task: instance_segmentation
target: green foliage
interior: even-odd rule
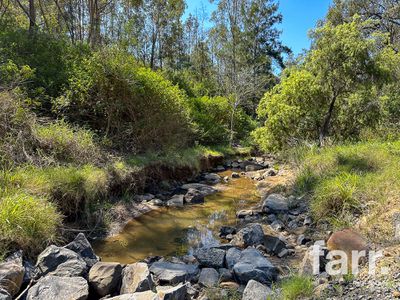
[[[199,143],[206,145],[221,144],[225,144],[229,142],[230,132],[230,120],[233,108],[227,97],[209,97],[205,96],[200,98],[194,98],[190,99],[191,114],[194,122],[197,127],[199,139]],[[234,117],[234,121],[236,132],[235,137],[239,140],[244,139],[247,135],[255,126],[251,119],[241,108],[236,110]]]
[[[94,136],[91,131],[80,128],[73,128],[64,121],[57,121],[46,124],[35,124],[33,131],[34,136],[37,140],[40,148],[46,156],[58,162],[72,162],[83,163],[99,161],[100,151],[94,140]]]
[[[398,171],[400,164],[400,142],[382,142],[372,141],[355,144],[328,147],[318,150],[311,150],[302,157],[301,161],[300,170],[296,178],[295,187],[300,194],[308,193],[311,197],[310,204],[312,212],[316,220],[331,222],[332,227],[339,228],[348,227],[358,220],[358,224],[369,234],[375,235],[379,232],[379,240],[385,241],[390,240],[393,233],[389,225],[393,214],[398,208],[398,194],[400,190],[400,178]]]
[[[358,18],[354,18],[352,22],[342,24],[335,26],[328,22],[315,30],[313,34],[314,42],[312,48],[301,63],[285,71],[279,84],[264,96],[258,108],[258,114],[260,118],[265,119],[265,126],[253,132],[255,139],[263,150],[277,150],[297,145],[303,141],[314,142],[319,139],[321,143],[328,134],[335,139],[344,140],[351,138],[358,138],[362,129],[377,125],[381,117],[381,102],[379,98],[380,88],[387,78],[387,73],[380,63],[380,57],[379,49],[381,41],[380,37],[366,37],[361,30],[369,24],[360,22]]]
[[[101,132],[110,137],[116,147],[137,151],[165,149],[169,147],[182,147],[187,145],[190,138],[191,128],[185,94],[166,80],[160,74],[138,65],[132,56],[116,50],[110,50],[96,53],[82,63],[75,65],[73,73],[69,81],[69,86],[62,97],[57,100],[56,107],[66,117],[71,120],[87,124],[93,129]]]
[[[298,275],[294,275],[286,280],[281,284],[282,294],[282,298],[285,300],[293,300],[310,297],[313,295],[313,283],[312,278]]]
[[[61,216],[57,211],[55,206],[44,197],[38,197],[20,192],[16,193],[3,193],[0,197],[0,243],[5,247],[21,249],[26,251],[28,255],[39,251],[49,243],[54,242],[57,238],[57,229],[61,222]]]

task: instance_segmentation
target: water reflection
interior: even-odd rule
[[[235,179],[224,185],[221,191],[213,195],[207,197],[204,204],[186,206],[182,208],[163,208],[159,210],[150,212],[128,223],[121,233],[102,241],[94,243],[95,252],[105,261],[117,261],[123,263],[131,263],[152,255],[168,256],[189,254],[199,247],[207,246],[214,246],[219,244],[218,231],[221,225],[234,225],[236,221],[235,211],[254,205],[259,199],[255,192],[255,185],[250,179],[246,178]],[[222,172],[222,176],[230,175],[230,172]]]

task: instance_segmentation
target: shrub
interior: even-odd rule
[[[311,278],[298,275],[294,275],[288,279],[283,282],[281,286],[283,299],[286,300],[295,300],[297,299],[311,297],[313,293],[313,285],[312,280]]]
[[[87,124],[94,130],[99,130],[110,138],[115,146],[129,151],[158,150],[173,147],[182,147],[187,145],[190,139],[191,128],[185,93],[165,79],[160,74],[138,65],[131,55],[115,50],[107,50],[102,52],[93,53],[92,57],[76,65],[69,80],[69,86],[55,104],[56,109],[71,121]]]
[[[94,141],[94,135],[91,131],[80,128],[73,128],[64,121],[56,121],[56,122],[45,124],[35,124],[33,129],[34,135],[38,142],[40,150],[57,162],[73,162],[79,164],[98,161],[100,156],[100,151]]]
[[[57,238],[57,229],[61,221],[61,216],[57,211],[55,206],[44,197],[38,197],[20,192],[13,194],[9,194],[3,195],[0,199],[0,242],[4,246],[13,247],[24,250],[30,253],[39,251],[49,243],[54,242]]]

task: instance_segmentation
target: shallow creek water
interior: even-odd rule
[[[190,254],[198,247],[218,245],[221,241],[218,237],[218,231],[221,225],[233,225],[237,222],[235,215],[237,210],[244,209],[254,205],[259,201],[254,182],[250,178],[242,177],[237,179],[233,179],[226,183],[221,183],[217,187],[220,191],[205,198],[205,203],[196,205],[186,205],[182,208],[161,208],[145,214],[129,222],[120,234],[108,238],[94,243],[94,251],[105,261],[113,261],[123,263],[132,263],[153,255],[168,256]],[[226,171],[218,174],[222,176],[229,176],[232,172]]]

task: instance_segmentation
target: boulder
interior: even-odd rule
[[[174,207],[180,207],[184,205],[184,195],[178,195],[180,194],[176,195],[175,195],[168,200],[167,202],[167,206]]]
[[[247,165],[245,168],[245,171],[248,172],[257,171],[263,169],[264,167],[258,164],[249,164],[251,165]]]
[[[199,183],[191,183],[189,184],[185,184],[181,186],[181,189],[186,190],[193,189],[197,190],[203,194],[203,196],[207,196],[216,193],[217,191],[216,189],[208,185]]]
[[[219,281],[219,273],[213,268],[203,268],[200,273],[199,279],[198,282],[201,285],[208,288],[217,286]]]
[[[157,289],[157,296],[158,296],[160,300],[186,300],[187,292],[187,286],[184,284],[180,284],[176,286],[158,286]]]
[[[236,228],[228,226],[223,226],[220,228],[219,235],[221,237],[225,237],[230,234],[235,234],[236,232]]]
[[[253,279],[261,283],[270,285],[274,281],[276,281],[278,274],[278,269],[272,265],[272,263],[261,254],[257,249],[253,248],[249,248],[242,251],[241,257],[238,262],[234,265],[233,270],[236,277],[239,282],[243,284],[247,284],[249,280]]]
[[[66,245],[65,248],[66,248],[75,252],[79,254],[83,259],[86,263],[89,268],[90,268],[96,263],[100,260],[99,259],[94,253],[93,249],[91,245],[83,233],[79,233],[72,242]]]
[[[185,202],[188,203],[193,204],[204,203],[204,195],[200,191],[191,188],[191,189],[188,190],[184,197]]]
[[[126,266],[123,271],[122,276],[121,294],[126,294],[130,293],[141,292],[153,289],[154,283],[147,264],[145,263],[140,262],[132,264]]]
[[[125,294],[117,296],[110,298],[107,299],[110,300],[161,300],[157,295],[157,294],[152,291],[147,291],[143,292],[138,292],[131,294]]]
[[[221,178],[218,174],[212,173],[207,173],[209,174],[205,174],[204,178],[206,182],[213,184],[215,184],[220,182]]]
[[[240,230],[239,231],[235,236],[231,242],[233,245],[245,248],[249,246],[254,246],[260,244],[262,244],[264,240],[264,233],[262,228],[260,224],[250,224]]]
[[[245,218],[249,216],[253,216],[254,213],[253,210],[249,209],[251,210],[241,210],[236,213],[236,217],[240,219],[241,219]]]
[[[0,289],[0,300],[12,300],[12,297],[5,289],[1,288]]]
[[[2,289],[6,292],[12,296],[16,295],[20,289],[23,282],[24,275],[25,271],[21,260],[11,260],[0,263],[0,289]]]
[[[137,202],[149,201],[155,198],[156,197],[152,194],[149,193],[141,195],[136,195],[134,196],[134,200]]]
[[[216,268],[220,268],[224,266],[225,256],[226,251],[222,249],[216,248],[201,248],[196,251],[195,251],[194,255],[201,266],[206,267]]]
[[[282,250],[287,248],[287,244],[285,240],[281,237],[272,236],[270,235],[266,235],[264,241],[264,245],[268,253],[276,255],[278,255]]]
[[[282,221],[277,219],[278,220],[273,221],[270,225],[273,230],[278,231],[282,231],[284,228],[285,227]]]
[[[81,276],[85,277],[87,272],[87,265],[80,255],[73,251],[69,249],[62,247],[58,247],[54,245],[51,245],[44,250],[38,257],[36,265],[39,271],[41,276],[49,274],[64,277],[77,277]]]
[[[262,206],[262,210],[267,213],[287,213],[288,211],[288,203],[287,198],[279,194],[269,194],[263,202]]]
[[[247,284],[245,288],[243,293],[242,300],[267,300],[272,294],[272,290],[267,286],[259,282],[254,280],[250,280]]]
[[[224,268],[220,268],[218,271],[219,275],[219,282],[223,282],[232,281],[233,278],[232,273],[229,269]]]
[[[93,289],[99,296],[103,297],[109,294],[111,294],[116,290],[119,285],[121,279],[122,265],[118,263],[106,262],[98,262],[90,269],[89,274],[89,284]]]
[[[190,281],[194,276],[198,274],[199,270],[196,265],[190,265],[177,263],[163,262],[154,262],[150,268],[150,272],[154,275],[156,280],[161,284],[176,284],[181,282]]]
[[[239,261],[241,254],[242,251],[240,249],[236,248],[231,248],[227,250],[226,255],[226,264],[229,269],[232,269],[235,264]]]
[[[57,299],[80,300],[84,300],[88,298],[89,293],[89,289],[87,281],[81,277],[64,277],[49,275],[43,277],[32,287],[28,291],[26,300],[53,300]]]
[[[236,172],[234,172],[231,174],[231,178],[240,178],[240,174]]]

